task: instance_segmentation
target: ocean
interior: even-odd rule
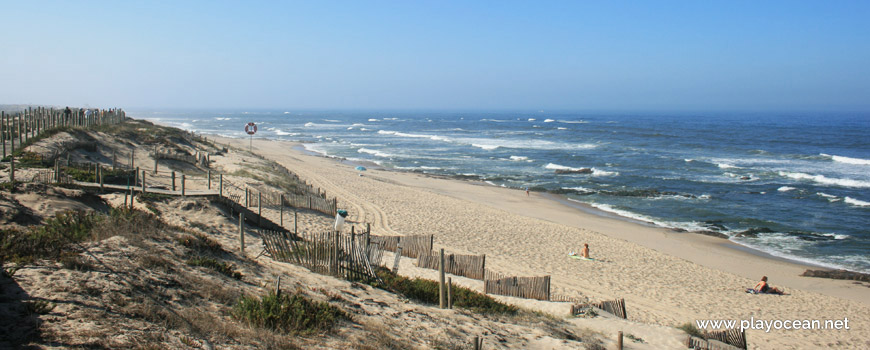
[[[870,113],[623,113],[519,112],[333,111],[131,110],[127,115],[200,133],[245,138],[244,127],[249,121],[258,124],[257,138],[300,141],[309,152],[379,165],[387,169],[430,173],[484,181],[492,185],[551,192],[620,216],[674,229],[726,235],[733,242],[777,256],[828,267],[870,273]]]

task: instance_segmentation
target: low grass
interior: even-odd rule
[[[418,302],[430,304],[435,304],[439,303],[439,286],[437,282],[419,278],[410,279],[393,273],[385,268],[378,268],[377,273],[385,285],[382,286],[377,283],[373,286],[394,291],[403,295],[408,298]],[[477,313],[489,314],[516,315],[519,311],[518,307],[512,305],[501,303],[486,295],[464,287],[454,285],[452,288],[453,294],[453,302],[455,307],[465,308]]]
[[[236,319],[255,327],[303,335],[323,332],[331,330],[340,320],[349,319],[348,315],[340,309],[332,306],[325,302],[314,301],[300,294],[285,294],[277,295],[271,290],[269,293],[260,297],[252,296],[243,296],[233,308],[232,314]]]
[[[219,243],[205,235],[194,231],[189,231],[189,233],[178,237],[177,240],[180,244],[190,249],[198,255],[222,256],[227,253]]]
[[[690,322],[689,322],[677,327],[675,327],[684,331],[691,336],[697,337],[700,338],[704,338],[704,336],[703,332]]]
[[[141,238],[165,227],[155,216],[140,211],[128,209],[112,209],[108,215],[100,214],[96,212],[72,211],[58,213],[55,217],[45,220],[42,225],[23,230],[0,230],[0,265],[7,262],[15,264],[5,272],[11,276],[20,268],[44,259],[61,263],[65,267],[73,269],[89,269],[85,263],[76,261],[71,257],[80,251],[79,242],[98,240],[118,235]]]
[[[188,265],[195,266],[205,267],[220,273],[226,276],[239,280],[243,277],[241,273],[236,271],[234,266],[210,257],[200,257],[202,256],[189,259],[186,262]]]

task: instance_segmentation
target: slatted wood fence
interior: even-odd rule
[[[397,248],[402,247],[401,255],[407,257],[416,258],[422,255],[430,255],[432,251],[434,236],[432,235],[414,235],[410,236],[371,236],[371,241],[382,245],[384,250],[396,252]]]
[[[624,299],[618,299],[612,300],[599,302],[587,303],[572,305],[571,314],[576,315],[582,310],[587,307],[592,306],[621,318],[626,319],[627,317],[626,309]]]
[[[704,337],[709,340],[716,340],[736,347],[740,349],[747,349],[747,344],[746,339],[745,332],[738,329],[726,329],[728,330],[712,331],[704,331]]]
[[[712,339],[706,339],[690,336],[688,336],[685,343],[686,347],[690,349],[705,350],[745,350],[745,348],[738,347],[725,343]]]
[[[486,275],[484,293],[540,300],[550,300],[550,276],[532,277],[503,277],[503,275],[487,270]]]
[[[445,256],[445,272],[448,273],[480,280],[483,280],[485,276],[485,255],[460,255],[450,254]],[[440,255],[430,254],[422,254],[417,257],[417,261],[416,265],[420,267],[439,270],[440,266]]]
[[[373,267],[380,264],[383,254],[383,248],[378,244],[367,244],[356,235],[331,232],[304,234],[293,236],[289,233],[283,232],[259,230],[267,252],[273,259],[303,266],[317,273],[340,277],[350,280],[365,280],[378,279]]]

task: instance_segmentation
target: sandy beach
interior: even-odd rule
[[[306,153],[298,144],[255,139],[253,146],[255,152],[288,168],[310,183],[339,198],[339,207],[349,210],[351,221],[371,223],[373,235],[434,234],[436,246],[453,253],[486,254],[488,269],[523,276],[551,275],[554,294],[593,300],[626,298],[629,321],[671,327],[706,319],[741,320],[848,320],[849,330],[746,330],[751,348],[810,348],[817,347],[862,348],[870,346],[870,295],[868,285],[849,281],[798,277],[808,266],[748,251],[723,239],[669,230],[589,213],[549,195],[534,193],[527,197],[525,192],[477,183],[409,173],[370,169],[364,172],[357,171],[354,164]],[[767,275],[772,285],[786,289],[787,296],[746,294],[743,289],[753,286],[762,275]],[[565,257],[570,250],[578,251],[584,242],[590,245],[595,262],[579,261]],[[247,148],[249,140],[218,138],[217,142]]]

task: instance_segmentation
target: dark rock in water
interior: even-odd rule
[[[712,230],[721,231],[727,231],[728,229],[723,223],[723,221],[717,220],[709,220],[703,222],[703,225],[708,228]]]
[[[559,169],[555,170],[556,175],[557,174],[592,174],[593,170],[590,168],[580,168],[578,169]]]
[[[720,232],[711,231],[707,230],[702,230],[704,231],[697,231],[694,233],[720,238],[727,239],[730,237],[729,236]]]
[[[747,176],[743,176],[739,179],[742,180],[751,180],[751,177]]]
[[[764,227],[758,227],[754,228],[751,228],[747,230],[740,232],[739,232],[734,236],[741,237],[753,237],[753,238],[757,237],[759,233],[771,233],[776,232],[768,228]]]
[[[825,278],[847,280],[853,280],[857,281],[870,282],[870,274],[854,272],[845,270],[810,270],[808,269],[800,276]]]
[[[689,232],[685,229],[679,228],[671,228],[671,231],[683,233],[685,232]]]

